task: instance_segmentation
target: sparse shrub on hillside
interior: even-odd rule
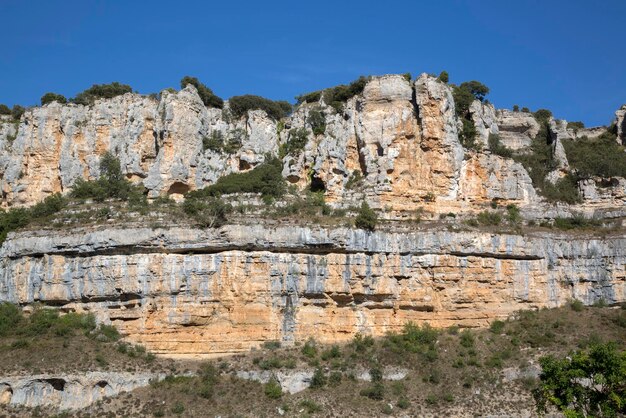
[[[539,109],[532,114],[535,118],[541,125],[546,124],[553,115],[551,111],[547,109]]]
[[[0,104],[0,115],[11,115],[11,110],[8,106],[4,104]]]
[[[444,70],[439,74],[438,79],[440,81],[447,84],[449,81],[449,76],[448,72]]]
[[[223,108],[224,102],[221,98],[214,94],[212,90],[202,83],[195,77],[186,76],[182,78],[180,84],[182,90],[189,84],[193,85],[196,89],[200,98],[206,107],[219,108],[219,109]]]
[[[316,368],[313,375],[311,379],[310,388],[314,389],[318,389],[322,388],[326,385],[328,380],[324,370],[318,367],[319,368]]]
[[[519,112],[520,110],[519,106],[517,105],[513,105],[512,111],[515,112]]]
[[[542,191],[543,196],[550,202],[562,202],[570,204],[578,203],[582,201],[578,186],[578,180],[576,176],[570,173],[560,179],[555,182],[555,184],[545,181]]]
[[[412,80],[412,76],[410,72],[408,72],[403,74],[403,78],[408,82],[410,83]]]
[[[184,212],[196,221],[199,226],[207,228],[217,228],[223,226],[227,221],[227,216],[232,210],[231,206],[223,202],[220,198],[213,196],[207,196],[203,198],[188,197],[183,204],[183,208]]]
[[[62,95],[50,92],[48,92],[41,97],[41,104],[42,106],[49,103],[56,102],[63,104],[67,103],[67,99]]]
[[[602,225],[600,221],[593,219],[587,218],[581,215],[576,215],[570,218],[555,217],[554,221],[554,226],[559,229],[568,230],[574,229],[595,228],[599,227]]]
[[[360,229],[363,229],[369,231],[375,231],[378,220],[378,217],[375,211],[369,207],[369,206],[365,200],[362,204],[357,216],[355,220],[355,226]]]
[[[5,212],[0,209],[0,245],[6,238],[8,233],[23,227],[33,220],[45,218],[53,214],[58,212],[66,206],[67,201],[61,194],[55,194],[48,197],[41,202],[29,208],[12,208]]]
[[[95,84],[91,87],[80,93],[71,101],[75,103],[85,105],[90,105],[99,99],[109,99],[121,95],[132,92],[132,88],[128,85],[117,82],[113,82],[109,84]]]
[[[609,133],[606,133],[598,138],[590,139],[585,137],[574,141],[566,140],[563,143],[570,166],[580,178],[588,178],[596,176],[605,178],[614,177],[626,177],[626,148],[615,141],[615,136]]]
[[[269,382],[265,384],[264,388],[264,392],[267,397],[271,399],[278,399],[282,397],[282,389],[280,383],[275,379],[277,378],[272,377],[269,381]]]
[[[272,118],[276,120],[280,119],[288,115],[291,111],[291,105],[286,102],[277,102],[260,96],[252,95],[242,95],[229,98],[229,106],[233,116],[238,118],[244,115],[246,115],[249,110],[263,110]]]
[[[488,144],[489,148],[494,154],[507,158],[512,158],[513,152],[501,143],[499,135],[495,134],[489,134],[488,140]]]

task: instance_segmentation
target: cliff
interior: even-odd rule
[[[249,171],[273,155],[282,158],[284,179],[298,191],[319,190],[333,209],[351,208],[366,200],[389,223],[373,233],[339,226],[288,225],[248,216],[217,229],[203,229],[184,224],[148,226],[142,217],[131,225],[109,220],[103,225],[60,229],[26,228],[9,236],[0,249],[0,299],[27,307],[39,302],[68,311],[93,311],[100,321],[117,325],[127,337],[158,353],[186,357],[243,352],[271,339],[291,343],[313,336],[323,342],[346,341],[359,332],[379,336],[399,329],[406,321],[427,322],[435,326],[482,326],[522,309],[560,306],[573,297],[589,304],[602,299],[612,304],[626,300],[625,241],[619,225],[625,213],[626,181],[622,178],[580,180],[576,185],[583,199],[579,205],[552,204],[542,197],[522,163],[490,148],[496,134],[504,147],[523,156],[532,152],[532,143],[545,128],[556,164],[549,176],[555,182],[572,172],[562,142],[603,135],[608,128],[574,130],[564,121],[539,121],[531,113],[496,110],[491,104],[474,101],[469,114],[476,131],[476,148],[463,147],[458,135],[464,124],[457,115],[451,87],[426,74],[414,80],[394,75],[370,78],[360,93],[341,104],[341,111],[321,100],[299,105],[290,116],[276,121],[261,110],[252,110],[237,119],[226,104],[224,109],[206,108],[193,86],[152,98],[130,93],[87,106],[53,103],[26,111],[18,123],[0,119],[0,184],[3,208],[30,206],[55,193],[68,193],[78,179],[97,179],[101,155],[107,151],[119,158],[124,176],[142,187],[150,199],[166,195],[180,201],[187,192],[207,187],[226,174]],[[447,216],[464,220],[496,203],[520,208],[529,229],[513,232],[479,230],[434,222],[419,227],[398,221],[422,213],[431,220]],[[530,222],[578,214],[617,220],[616,229],[598,235],[533,228]],[[296,135],[305,135],[301,149],[284,152]],[[623,112],[617,111],[617,133],[623,137]],[[228,149],[211,145],[217,138],[234,145]]]
[[[17,234],[3,245],[0,257],[0,299],[24,305],[41,302],[68,310],[93,311],[101,321],[114,323],[128,337],[158,353],[179,356],[212,355],[245,351],[270,339],[289,343],[313,336],[321,342],[346,341],[358,332],[378,336],[400,329],[406,321],[428,322],[437,328],[454,324],[473,327],[486,325],[495,318],[505,318],[516,310],[559,306],[574,298],[590,303],[603,299],[610,303],[626,300],[626,241],[621,235],[604,238],[558,234],[505,235],[492,233],[402,230],[370,233],[360,230],[251,225],[232,225],[213,230],[174,228],[153,230],[146,228],[71,231],[54,235],[34,232]]]

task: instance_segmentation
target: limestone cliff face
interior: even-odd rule
[[[519,309],[560,306],[572,297],[591,303],[602,298],[610,303],[626,299],[626,240],[620,236],[602,239],[554,234],[539,236],[498,235],[489,233],[403,230],[369,233],[360,230],[262,226],[258,225],[230,225],[218,230],[136,228],[77,231],[53,235],[45,233],[19,233],[5,243],[0,254],[0,299],[22,304],[41,302],[65,309],[94,312],[101,321],[114,323],[130,338],[159,353],[178,356],[214,355],[248,350],[267,340],[300,341],[312,336],[323,342],[345,341],[358,332],[375,335],[398,330],[409,320],[440,326],[452,325],[481,326],[496,318],[502,318]]]
[[[8,141],[13,124],[6,122],[0,124],[0,148],[6,152],[0,162],[0,185],[3,205],[31,205],[53,193],[69,191],[77,178],[93,179],[99,175],[99,158],[106,151],[110,151],[119,158],[123,169],[129,179],[142,183],[153,197],[162,194],[181,194],[214,182],[218,178],[243,166],[250,167],[262,162],[266,153],[277,153],[276,123],[267,117],[264,112],[253,111],[244,119],[227,122],[221,110],[205,108],[194,88],[190,86],[177,93],[163,92],[160,100],[129,93],[109,100],[99,100],[92,106],[50,104],[27,111],[20,121],[16,139]],[[218,130],[226,139],[237,133],[242,143],[241,148],[233,155],[203,149],[202,140]]]
[[[128,178],[146,188],[149,197],[167,194],[178,198],[188,191],[209,185],[227,173],[248,170],[263,161],[266,155],[277,155],[280,144],[286,142],[294,128],[308,131],[308,142],[303,152],[285,157],[284,176],[301,189],[307,188],[313,178],[326,190],[326,200],[336,206],[351,206],[366,197],[374,207],[405,211],[425,207],[435,212],[468,209],[467,202],[480,202],[485,193],[468,196],[481,185],[462,183],[476,179],[484,183],[495,170],[507,169],[512,162],[503,165],[498,160],[483,156],[473,158],[474,173],[485,173],[488,177],[464,176],[464,150],[458,139],[455,111],[450,87],[425,74],[411,83],[401,76],[377,76],[367,83],[362,93],[349,100],[341,113],[323,103],[300,106],[293,115],[279,124],[261,111],[251,111],[240,119],[233,118],[228,110],[205,108],[193,87],[189,86],[177,93],[164,91],[158,99],[130,93],[113,99],[97,101],[93,106],[50,104],[27,111],[18,125],[0,120],[0,148],[5,151],[0,161],[0,186],[3,206],[31,205],[56,192],[68,192],[78,178],[93,179],[99,175],[99,158],[107,150],[118,156]],[[509,183],[502,191],[491,185],[491,194],[507,196],[521,205],[532,203],[533,193],[511,194],[510,189],[526,189],[529,181],[527,173],[517,167],[511,171],[498,173]],[[489,134],[498,130],[493,106],[478,104],[481,112],[479,134],[485,145]],[[202,141],[219,134],[224,140],[236,139],[242,146],[231,154],[204,147]],[[323,134],[313,135],[309,119],[312,111],[322,111],[327,128]],[[365,178],[359,190],[347,190],[346,185],[355,172]],[[457,199],[462,188],[465,193],[462,200]]]

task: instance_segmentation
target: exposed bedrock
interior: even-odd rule
[[[617,236],[603,239],[552,233],[539,236],[444,231],[384,232],[367,233],[361,230],[289,227],[265,227],[258,225],[230,225],[217,230],[136,228],[62,233],[55,236],[25,232],[13,236],[2,246],[0,273],[0,299],[26,305],[38,302],[68,310],[95,312],[100,321],[114,323],[128,338],[162,354],[184,357],[215,355],[246,351],[270,339],[289,343],[313,337],[322,342],[347,341],[358,332],[377,336],[400,329],[407,321],[428,322],[434,326],[484,326],[496,318],[503,318],[520,309],[560,306],[573,297],[589,303],[602,299],[610,303],[626,300],[626,238]]]

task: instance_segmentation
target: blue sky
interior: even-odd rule
[[[300,2],[296,1],[190,1],[0,0],[0,103],[34,105],[47,90],[72,96],[95,83],[124,82],[142,93],[156,92],[168,87],[177,87],[183,75],[194,75],[224,98],[240,94],[256,94],[275,99],[293,100],[300,93],[351,81],[360,75],[449,71],[451,83],[477,79],[492,88],[488,98],[498,107],[522,106],[551,109],[557,117],[584,121],[588,126],[611,122],[615,110],[626,101],[626,62],[624,26],[626,1],[541,0],[393,1],[345,0]]]

